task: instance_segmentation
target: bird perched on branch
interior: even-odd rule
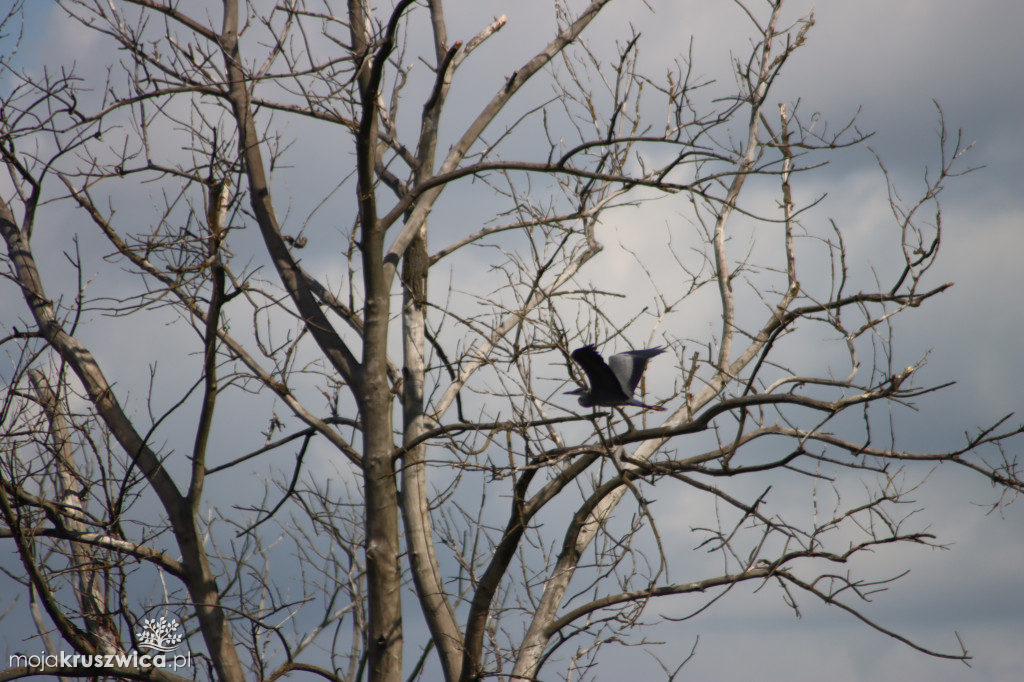
[[[582,407],[603,406],[619,406],[630,405],[663,412],[664,408],[645,404],[634,399],[633,393],[643,374],[648,360],[664,352],[662,348],[645,349],[629,351],[611,356],[607,364],[592,344],[573,351],[572,357],[582,368],[587,376],[589,389],[579,388],[565,393],[579,396],[578,401]]]

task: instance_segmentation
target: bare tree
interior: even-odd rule
[[[940,246],[939,192],[961,169],[961,139],[940,135],[942,158],[918,200],[907,203],[891,192],[894,258],[871,279],[848,256],[841,223],[804,218],[821,198],[796,202],[794,188],[831,157],[868,139],[852,122],[834,131],[803,120],[797,106],[769,106],[771,87],[812,28],[813,16],[784,25],[781,0],[737,8],[754,38],[750,53],[735,60],[735,89],[722,98],[682,54],[662,76],[641,70],[641,35],[627,32],[611,53],[588,44],[583,33],[611,0],[556,5],[546,44],[522,64],[486,64],[488,76],[467,80],[504,16],[454,37],[440,1],[186,3],[158,0],[63,0],[55,4],[94,36],[103,62],[18,70],[8,56],[0,144],[8,175],[0,202],[6,297],[22,296],[25,312],[4,322],[2,344],[13,367],[3,401],[2,532],[21,562],[5,568],[6,594],[24,594],[41,643],[91,656],[137,650],[140,621],[169,613],[182,619],[195,679],[275,680],[301,670],[336,680],[400,680],[438,669],[446,680],[576,678],[596,663],[605,642],[641,643],[648,604],[674,599],[696,615],[741,582],[775,585],[795,610],[802,592],[930,655],[967,659],[967,650],[931,651],[868,617],[860,604],[878,586],[840,567],[858,555],[902,544],[939,544],[904,507],[919,465],[957,467],[1012,494],[1023,488],[1016,462],[1001,446],[1022,431],[1003,418],[945,453],[897,448],[894,409],[938,388],[917,380],[924,361],[901,363],[891,334],[903,311],[930,302],[948,287],[928,277]],[[669,346],[645,400],[668,408],[656,422],[632,408],[590,412],[559,394],[583,378],[570,360],[571,349],[591,341],[622,348],[643,337]],[[603,247],[600,224],[656,201],[672,205],[672,224],[632,228],[630,248],[653,247],[666,257],[656,266],[637,256],[653,295],[592,268]],[[719,568],[694,576],[661,531],[654,488],[706,501],[716,523],[692,529]],[[48,667],[53,673],[175,680],[183,671],[119,663],[115,668]],[[706,337],[684,335],[676,320],[707,303],[722,324]],[[773,485],[804,502],[789,513],[768,507]],[[17,3],[4,21],[5,40],[15,43],[26,7]],[[828,340],[818,360],[795,353],[807,339]],[[0,673],[0,680],[30,675],[28,665]]]

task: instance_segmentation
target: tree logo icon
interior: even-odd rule
[[[181,623],[176,619],[169,621],[163,615],[159,620],[143,618],[142,623],[142,629],[137,633],[140,646],[164,652],[170,652],[179,646],[183,638],[183,633],[178,632]]]

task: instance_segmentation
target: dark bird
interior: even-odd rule
[[[665,408],[641,403],[633,398],[633,393],[641,378],[649,359],[665,352],[660,348],[645,349],[629,351],[611,356],[607,364],[592,344],[573,351],[572,357],[582,368],[587,376],[590,389],[579,388],[565,393],[579,396],[578,401],[582,407],[631,405],[648,409],[661,411]]]

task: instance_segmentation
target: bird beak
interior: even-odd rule
[[[585,389],[579,388],[573,390],[564,392],[564,394],[573,395],[579,395],[583,393]]]

